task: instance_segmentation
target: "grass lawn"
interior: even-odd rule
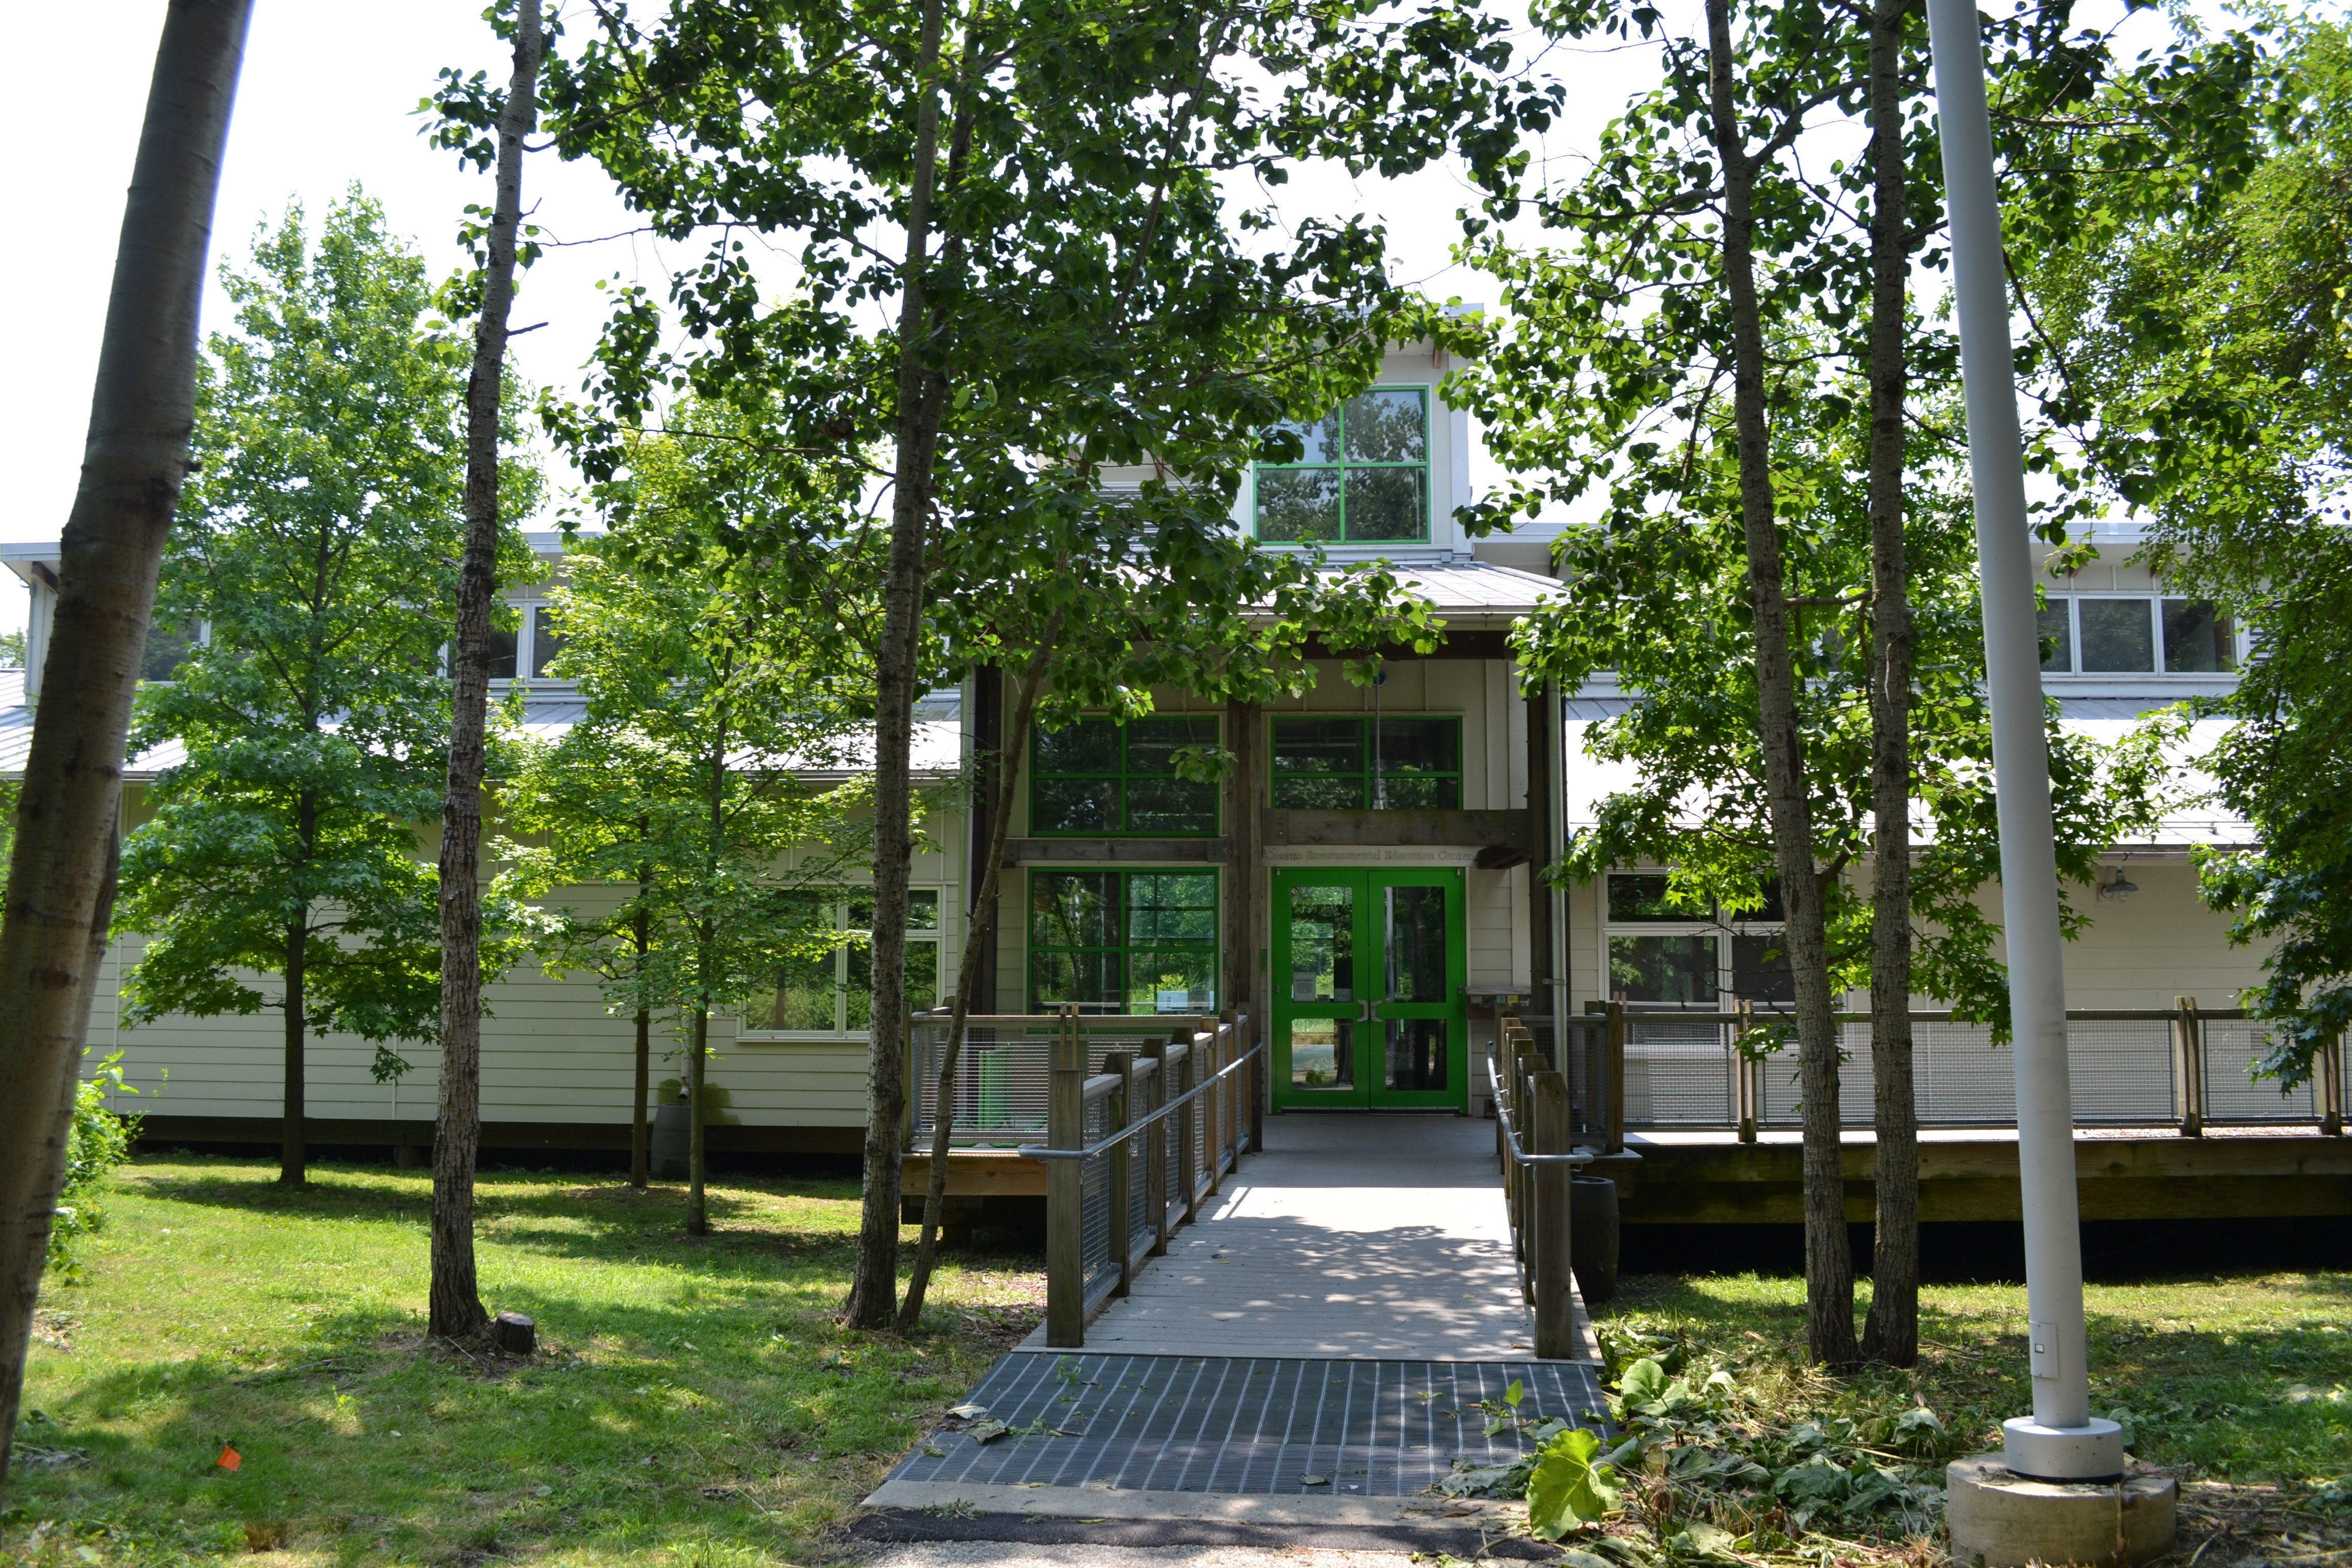
[[[859,1192],[853,1182],[730,1179],[712,1190],[713,1237],[687,1240],[675,1186],[637,1197],[613,1177],[492,1172],[481,1179],[480,1258],[485,1302],[537,1317],[544,1352],[529,1364],[485,1365],[422,1342],[429,1182],[423,1173],[322,1166],[307,1193],[281,1193],[268,1163],[174,1156],[141,1159],[121,1173],[80,1282],[46,1290],[0,1554],[66,1568],[261,1555],[270,1568],[331,1563],[475,1568],[494,1558],[555,1564],[647,1561],[667,1568],[729,1568],[842,1558],[856,1550],[835,1529],[862,1494],[1042,1311],[1042,1269],[1034,1258],[951,1258],[934,1289],[929,1331],[912,1342],[848,1334],[835,1325],[851,1260]],[[2129,1411],[2139,1459],[2175,1469],[2185,1480],[2181,1563],[2352,1563],[2352,1274],[2309,1273],[2089,1288],[2096,1407]],[[1992,1446],[2000,1418],[2027,1409],[2022,1290],[2011,1285],[1927,1287],[1921,1368],[1833,1381],[1801,1365],[1801,1282],[1751,1277],[1633,1278],[1598,1319],[1605,1338],[1629,1354],[1671,1347],[1734,1367],[1761,1428],[1852,1418],[1858,1432],[1923,1402],[1942,1417],[1952,1453]],[[1879,1521],[1815,1522],[1805,1548],[1817,1563],[1934,1556]],[[243,1458],[235,1474],[215,1464],[226,1443]]]
[[[279,1548],[308,1561],[477,1563],[497,1554],[587,1563],[645,1556],[709,1568],[835,1555],[827,1532],[915,1439],[1042,1311],[1042,1265],[1033,1258],[946,1259],[931,1291],[926,1333],[914,1342],[853,1335],[835,1326],[852,1261],[859,1190],[855,1181],[721,1180],[709,1195],[714,1237],[687,1239],[677,1187],[638,1195],[613,1177],[492,1171],[480,1179],[478,1237],[483,1300],[537,1318],[543,1352],[528,1365],[485,1366],[424,1344],[429,1175],[370,1168],[314,1167],[310,1191],[282,1193],[271,1164],[176,1156],[141,1159],[120,1174],[79,1284],[46,1289],[5,1523],[10,1552],[49,1520],[31,1555],[65,1564],[160,1562]],[[215,1464],[226,1443],[243,1458],[235,1474]]]

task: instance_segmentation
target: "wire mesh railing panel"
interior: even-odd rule
[[[2172,1029],[2168,1020],[2076,1020],[2067,1026],[2067,1051],[2074,1121],[2081,1125],[2145,1126],[2168,1123],[2175,1116]]]
[[[1624,1116],[1629,1126],[1721,1126],[1734,1114],[1734,1088],[1724,1026],[1663,1019],[1628,1019],[1624,1069]]]
[[[1786,1030],[1785,1042],[1763,1059],[1759,1121],[1769,1127],[1796,1127],[1802,1122],[1802,1083],[1801,1052],[1792,1027]],[[1838,1025],[1841,1060],[1838,1072],[1840,1121],[1843,1126],[1868,1126],[1874,1121],[1868,1026]]]
[[[2011,1125],[2016,1121],[2013,1061],[2005,1049],[1993,1047],[1990,1025],[1920,1020],[1913,1024],[1913,1078],[1919,1125],[1959,1127]]]
[[[2250,1068],[2270,1049],[2273,1024],[2263,1020],[2206,1020],[2203,1025],[2205,1054],[2204,1105],[2207,1121],[2251,1124],[2315,1121],[2318,1111],[2314,1085],[2310,1080],[2284,1094],[2276,1079],[2250,1078]]]
[[[1111,1208],[1112,1177],[1110,1154],[1107,1152],[1079,1162],[1082,1201],[1081,1252],[1085,1298],[1090,1302],[1118,1280],[1120,1261],[1112,1244]],[[1086,1107],[1083,1140],[1090,1144],[1106,1137],[1111,1131],[1108,1097],[1105,1097]]]
[[[1051,1018],[975,1018],[970,1022],[959,1066],[952,1138],[959,1144],[1033,1141],[1045,1131],[1052,1045],[1062,1021]],[[916,1103],[915,1130],[919,1141],[936,1126],[938,1063],[949,1032],[945,1018],[915,1019],[910,1030],[909,1062]],[[1146,1044],[1188,1032],[1190,1019],[1172,1018],[1154,1026],[1151,1019],[1135,1019],[1130,1027],[1106,1026],[1103,1020],[1087,1019],[1084,1036],[1087,1073],[1099,1073],[1113,1052],[1139,1053]]]

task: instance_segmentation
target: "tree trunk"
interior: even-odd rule
[[[650,1086],[650,1009],[641,1004],[635,1011],[635,1072],[632,1111],[631,1185],[640,1192],[646,1190],[649,1178],[649,1134],[647,1104]],[[648,892],[646,878],[641,872],[637,886],[637,908],[631,925],[637,976],[641,986],[650,942],[649,914],[644,903]]]
[[[1058,629],[1057,614],[1025,668],[1009,736],[1003,737],[994,770],[997,786],[989,805],[990,837],[982,879],[975,899],[937,1077],[936,1110],[923,1218],[915,1260],[898,1317],[898,1331],[909,1334],[917,1329],[935,1260],[945,1195],[961,1049],[979,969],[996,921],[1002,864],[1020,770],[1038,693]]]
[[[1847,1237],[1841,1163],[1836,1034],[1827,968],[1823,884],[1815,864],[1783,570],[1779,546],[1765,404],[1763,337],[1753,258],[1755,162],[1748,153],[1736,110],[1727,0],[1707,0],[1713,130],[1724,180],[1723,264],[1733,319],[1734,407],[1740,495],[1755,634],[1760,745],[1785,916],[1784,942],[1792,971],[1801,1051],[1809,1349],[1815,1361],[1840,1367],[1855,1362],[1852,1262]]]
[[[871,950],[872,1019],[861,1231],[846,1318],[852,1328],[880,1329],[890,1325],[897,1303],[904,1071],[906,928],[912,850],[911,712],[917,691],[931,484],[943,407],[943,379],[923,362],[929,321],[927,285],[940,127],[939,77],[943,0],[923,0],[915,75],[921,96],[914,138],[898,335],[897,433],[892,526],[884,591],[884,625],[877,667],[875,804],[874,923]]]
[[[285,934],[284,986],[281,1185],[298,1187],[305,1184],[307,1159],[305,1131],[305,1057],[308,910],[289,921]]]
[[[221,157],[250,13],[250,0],[175,0],[166,14],[121,228],[77,496],[62,536],[59,584],[40,704],[19,795],[0,944],[0,1488],[17,1417],[32,1322],[66,1163],[73,1093],[114,901],[125,740],[163,546],[183,484],[194,417],[198,314]]]
[[[1874,825],[1872,1011],[1875,1212],[1872,1298],[1861,1343],[1864,1357],[1907,1368],[1917,1357],[1918,1151],[1909,1011],[1911,1004],[1909,706],[1914,653],[1905,539],[1905,436],[1906,290],[1910,265],[1904,154],[1901,42],[1909,0],[1880,0],[1871,10],[1870,56],[1873,153],[1870,505],[1873,573],[1872,766]]]
[[[694,1021],[688,1076],[689,1120],[689,1186],[686,1234],[698,1237],[709,1234],[705,1177],[706,1169],[705,1089],[709,1002],[706,996],[698,1005]]]
[[[523,142],[535,121],[535,85],[543,42],[538,0],[520,0],[510,89],[499,125],[495,205],[467,404],[467,537],[460,574],[452,658],[454,679],[452,728],[439,872],[442,970],[441,1023],[443,1051],[435,1148],[428,1333],[454,1341],[481,1334],[489,1321],[478,1294],[473,1233],[474,1190],[479,1129],[479,1064],[481,1005],[479,854],[489,653],[488,637],[499,521],[498,474],[500,392],[513,285]]]

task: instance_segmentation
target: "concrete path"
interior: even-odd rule
[[[1176,1231],[1169,1256],[1148,1262],[1129,1298],[1113,1301],[1085,1331],[1087,1352],[1472,1362],[1528,1360],[1533,1353],[1532,1320],[1520,1297],[1489,1122],[1450,1115],[1288,1114],[1265,1120],[1266,1152],[1247,1158],[1194,1224]],[[1022,1348],[1044,1349],[1042,1328]],[[1591,1344],[1580,1307],[1580,1342]]]

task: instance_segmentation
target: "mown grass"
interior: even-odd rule
[[[711,1192],[712,1237],[686,1238],[677,1188],[637,1194],[612,1178],[486,1172],[479,1184],[478,1254],[484,1302],[536,1318],[543,1348],[530,1363],[469,1359],[423,1341],[430,1182],[423,1173],[319,1166],[309,1191],[281,1191],[269,1166],[228,1159],[142,1158],[119,1177],[105,1231],[86,1249],[83,1282],[46,1291],[5,1525],[10,1551],[64,1563],[163,1563],[266,1550],[311,1561],[467,1563],[514,1554],[581,1564],[646,1556],[706,1568],[834,1555],[828,1533],[914,1439],[1037,1315],[1043,1289],[1034,1259],[950,1258],[934,1286],[925,1332],[913,1341],[851,1334],[835,1324],[850,1268],[860,1194],[855,1182],[723,1180]],[[234,1474],[215,1463],[225,1445],[242,1457]]]

